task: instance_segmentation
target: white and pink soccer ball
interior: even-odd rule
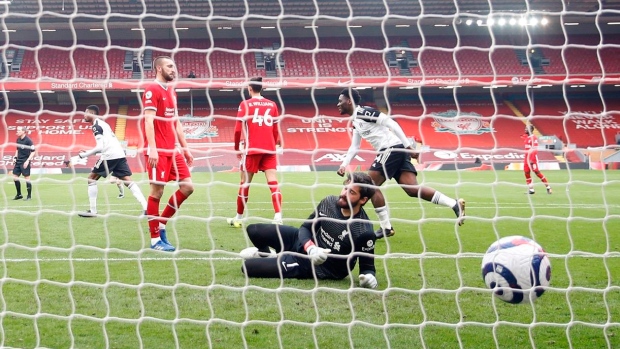
[[[485,253],[482,263],[482,276],[487,288],[494,290],[494,295],[506,302],[516,304],[533,302],[545,292],[545,288],[549,286],[551,275],[551,267],[549,259],[543,248],[533,240],[522,236],[509,236],[501,239],[492,244]]]

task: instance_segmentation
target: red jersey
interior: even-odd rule
[[[142,129],[144,137],[145,153],[148,153],[148,148],[154,146],[158,149],[158,153],[166,153],[170,154],[174,149],[177,142],[176,130],[177,116],[176,93],[171,86],[164,87],[161,83],[156,81],[145,86],[145,89],[142,100],[144,110],[155,110],[156,114],[154,121],[155,145],[149,144],[144,131],[144,120],[142,123]]]
[[[524,138],[526,154],[526,158],[530,158],[538,156],[537,155],[538,149],[538,145],[539,146],[537,137],[535,135],[531,135],[527,136],[527,134]]]
[[[277,125],[279,117],[279,112],[276,103],[268,99],[261,97],[255,97],[244,101],[240,104],[237,115],[238,119],[235,127],[234,140],[234,144],[235,150],[239,150],[239,145],[243,130],[245,141],[244,147],[249,155],[253,154],[274,153],[279,137],[279,131]]]

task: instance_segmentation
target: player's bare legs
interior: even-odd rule
[[[375,232],[378,238],[394,236],[395,232],[390,221],[389,211],[386,205],[385,199],[380,187],[386,180],[386,179],[381,172],[371,170],[367,172],[371,178],[376,186],[378,190],[376,190],[371,200],[376,213],[379,218],[381,228]]]
[[[121,199],[124,198],[124,188],[123,184],[124,184],[129,187],[130,181],[129,183],[127,182],[123,179],[116,177],[112,177],[111,183],[117,184],[116,185],[119,191],[119,194],[117,198]],[[124,177],[122,178],[126,178],[128,177]],[[131,181],[131,179],[128,180]]]
[[[133,182],[130,176],[125,176],[117,179],[117,183],[122,187],[123,183],[131,192],[133,196],[137,199],[141,206],[144,213],[147,209],[147,202],[143,194],[137,184]]]
[[[446,206],[452,208],[458,219],[459,226],[464,224],[465,208],[465,199],[453,199],[430,187],[418,185],[417,176],[412,172],[402,172],[397,179],[397,181],[401,186],[407,195],[411,197],[417,197],[436,204]]]
[[[281,211],[282,199],[282,195],[280,191],[277,177],[277,173],[276,169],[269,169],[265,171],[265,176],[271,193],[271,197],[272,203],[274,210],[274,218],[272,223],[277,224],[282,224],[282,215]]]

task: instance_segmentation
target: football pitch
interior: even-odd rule
[[[550,196],[536,177],[536,195],[527,195],[522,171],[453,171],[421,172],[418,181],[451,196],[467,199],[467,224],[457,228],[453,210],[409,197],[390,180],[385,188],[396,236],[376,242],[377,290],[357,288],[357,268],[350,279],[339,281],[245,279],[238,252],[250,244],[242,229],[228,227],[225,220],[235,214],[239,173],[193,173],[196,190],[168,226],[168,240],[179,249],[174,254],[150,251],[146,219],[140,217],[140,206],[127,189],[124,199],[117,199],[117,187],[100,179],[98,218],[79,218],[77,212],[88,209],[86,174],[33,176],[33,201],[12,201],[15,191],[11,176],[3,176],[1,223],[2,258],[0,347],[94,348],[477,348],[620,348],[620,171],[545,171],[555,191]],[[535,304],[511,305],[494,298],[484,285],[479,268],[487,247],[500,237],[520,234],[538,241],[549,254],[552,267],[551,286]],[[299,226],[324,196],[340,194],[343,179],[332,172],[280,173],[285,224]],[[269,222],[273,215],[269,191],[260,173],[250,191],[247,222]],[[134,176],[147,196],[148,184],[143,176]],[[177,186],[169,184],[163,198],[167,200]],[[366,206],[370,219],[377,219],[371,204]]]

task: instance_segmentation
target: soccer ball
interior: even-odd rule
[[[551,273],[551,267],[549,259],[543,248],[533,240],[522,236],[509,236],[501,239],[492,244],[485,253],[482,263],[482,277],[487,287],[494,290],[494,295],[506,302],[514,304],[533,302],[543,294],[550,281]]]

